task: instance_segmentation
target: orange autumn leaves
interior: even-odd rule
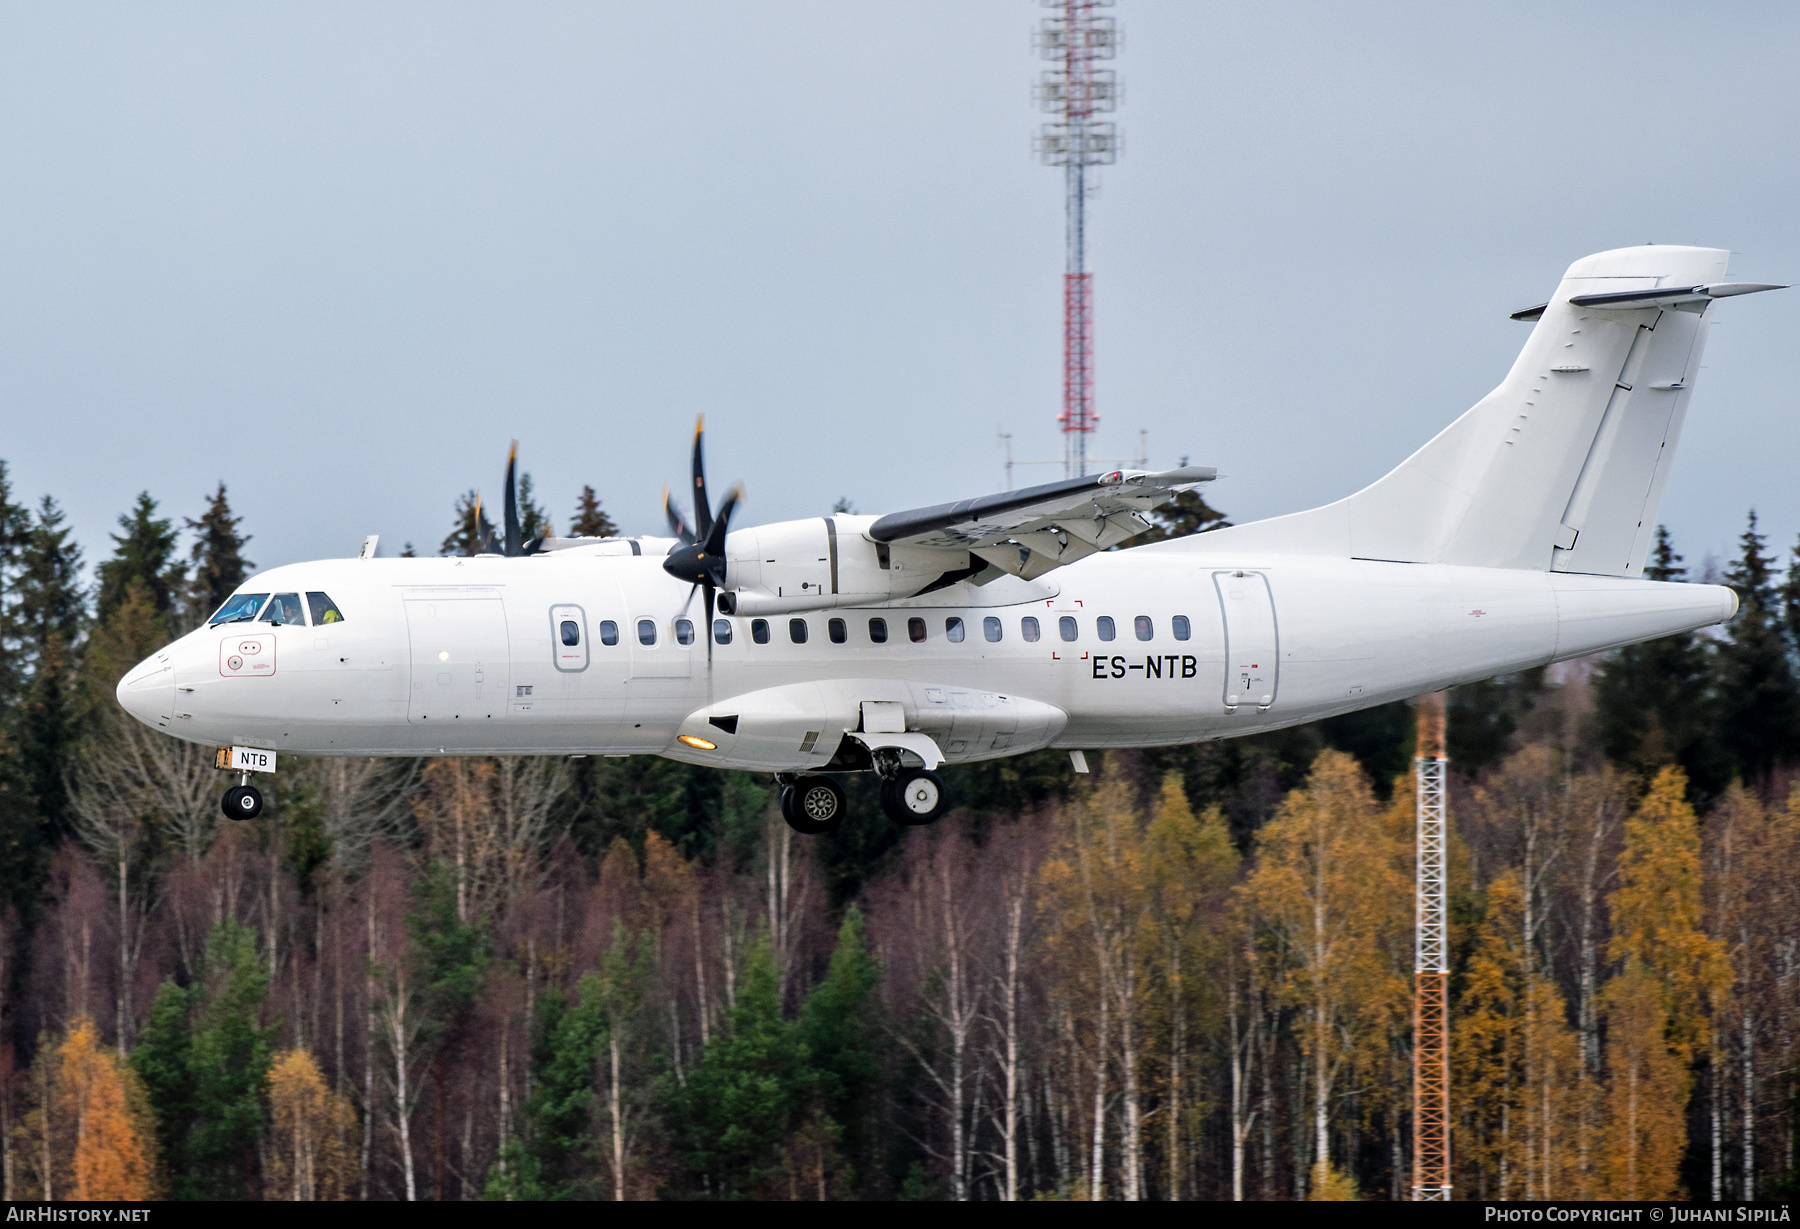
[[[25,1086],[25,1110],[12,1141],[16,1188],[20,1194],[49,1201],[90,1202],[146,1201],[164,1196],[168,1185],[159,1169],[153,1112],[137,1072],[101,1042],[93,1019],[81,1014],[60,1039],[46,1035]],[[305,1049],[291,1049],[276,1055],[269,1077],[270,1133],[265,1196],[272,1199],[326,1200],[347,1198],[355,1164],[351,1141],[360,1139],[361,1129],[350,1103],[328,1091],[315,1060]]]
[[[110,1050],[102,1047],[92,1018],[79,1015],[59,1043],[47,1037],[31,1070],[27,1087],[27,1109],[13,1142],[21,1190],[48,1200],[95,1201],[143,1201],[158,1194],[153,1121],[146,1096],[136,1074]]]

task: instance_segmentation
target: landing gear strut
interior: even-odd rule
[[[779,802],[783,818],[795,831],[805,835],[817,835],[834,830],[841,822],[847,809],[843,789],[832,778],[809,774],[785,780],[778,776],[780,787]]]
[[[923,768],[903,769],[883,782],[881,789],[882,806],[888,817],[897,823],[908,826],[928,825],[938,819],[946,809],[947,793],[940,778],[934,773]]]

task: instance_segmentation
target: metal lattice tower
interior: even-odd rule
[[[1093,287],[1086,256],[1085,207],[1090,186],[1088,168],[1113,164],[1120,146],[1115,124],[1094,119],[1096,115],[1114,110],[1119,87],[1112,70],[1096,69],[1095,61],[1114,58],[1120,42],[1114,19],[1095,15],[1098,8],[1109,6],[1113,0],[1041,0],[1045,7],[1057,10],[1059,15],[1043,19],[1035,41],[1041,55],[1060,66],[1043,72],[1035,91],[1041,107],[1059,117],[1043,126],[1034,144],[1041,161],[1064,168],[1066,225],[1063,409],[1058,418],[1065,441],[1065,475],[1073,478],[1087,473],[1087,443],[1099,420],[1094,406]]]
[[[1413,1200],[1449,1200],[1451,1196],[1447,988],[1446,830],[1447,816],[1444,692],[1421,696],[1418,705],[1418,753],[1415,763],[1417,803],[1415,918],[1414,1170]]]

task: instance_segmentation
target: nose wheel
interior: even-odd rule
[[[906,769],[882,783],[881,798],[884,811],[894,822],[908,826],[924,826],[936,821],[947,807],[947,793],[941,780],[935,773],[925,769]]]
[[[804,835],[818,835],[833,830],[842,822],[846,809],[846,800],[842,788],[832,778],[816,775],[802,775],[791,783],[782,786],[779,797],[782,816],[791,828]]]
[[[237,785],[228,789],[224,795],[221,806],[226,818],[234,820],[247,820],[256,818],[263,810],[263,797],[256,787],[248,785]]]

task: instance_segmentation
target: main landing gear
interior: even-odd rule
[[[947,804],[947,794],[940,777],[924,768],[902,769],[899,774],[883,781],[881,789],[881,800],[884,811],[894,822],[907,826],[925,826],[942,816]]]
[[[844,792],[837,782],[827,777],[811,774],[803,775],[784,781],[785,773],[777,776],[780,787],[779,803],[784,820],[797,832],[806,835],[818,835],[835,829],[841,822],[847,809]]]
[[[781,814],[791,828],[804,835],[819,835],[838,828],[848,807],[843,789],[833,778],[815,774],[776,774]],[[948,796],[942,781],[935,773],[922,768],[904,768],[892,763],[878,765],[878,772],[884,769],[880,792],[882,809],[892,821],[907,826],[923,826],[938,820],[947,808]]]

